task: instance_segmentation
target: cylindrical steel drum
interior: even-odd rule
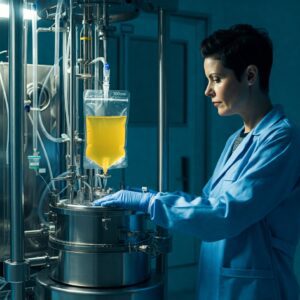
[[[66,204],[65,200],[54,206],[51,206],[51,210],[56,216],[56,224],[54,233],[50,235],[49,240],[50,246],[59,251],[59,257],[58,262],[51,270],[51,278],[56,281],[66,284],[84,287],[122,287],[139,283],[149,278],[150,274],[150,260],[149,255],[137,250],[139,245],[147,242],[148,237],[145,226],[145,215],[126,210],[87,206]]]

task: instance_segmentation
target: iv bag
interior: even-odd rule
[[[84,94],[85,131],[85,154],[84,167],[90,169],[97,169],[101,168],[106,175],[108,169],[119,168],[127,167],[126,143],[127,137],[127,125],[129,105],[129,91],[109,90],[108,97],[104,98],[103,90],[86,90]]]

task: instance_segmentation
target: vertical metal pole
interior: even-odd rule
[[[25,298],[25,286],[24,281],[16,279],[12,272],[13,268],[12,265],[24,264],[24,222],[23,199],[23,109],[24,105],[23,92],[23,6],[23,0],[9,0],[10,7],[9,38],[9,101],[10,109],[9,113],[10,119],[10,131],[9,162],[10,166],[9,170],[10,210],[10,262],[11,266],[7,275],[10,279],[11,289],[11,299],[20,300]]]
[[[101,5],[97,4],[96,9],[96,23],[94,35],[94,57],[96,58],[100,56],[100,50],[99,35],[100,25],[99,27],[100,20],[99,22],[100,16],[100,6]],[[100,86],[99,83],[99,75],[100,69],[99,62],[97,62],[96,64],[95,62],[94,75],[94,89],[97,90],[98,90]]]
[[[162,8],[159,12],[158,52],[159,66],[159,82],[158,86],[159,90],[158,101],[158,118],[159,122],[158,127],[158,146],[159,156],[158,154],[159,163],[158,170],[159,174],[158,178],[159,182],[158,186],[160,191],[166,191],[167,187],[168,172],[167,159],[168,151],[167,147],[168,143],[167,136],[167,129],[166,106],[165,79],[165,41],[166,29],[165,14]]]
[[[159,84],[158,111],[159,115],[158,134],[158,173],[158,187],[160,192],[167,190],[168,184],[168,130],[166,114],[166,107],[167,105],[165,79],[165,58],[166,24],[166,18],[164,10],[160,8],[159,10],[158,23],[158,48],[159,70]],[[162,274],[166,274],[167,264],[167,254],[160,254],[157,259],[156,264],[156,268],[158,273]],[[161,227],[157,227],[157,231],[159,236],[164,237],[168,236],[168,231]]]
[[[91,65],[89,64],[93,58],[94,53],[93,52],[93,47],[92,32],[90,32],[91,27],[90,23],[93,19],[92,15],[92,11],[94,7],[91,8],[88,4],[83,7],[83,27],[85,36],[80,36],[80,39],[84,38],[87,40],[80,40],[80,48],[83,49],[80,59],[81,58],[83,62],[83,74],[91,74]],[[92,78],[83,78],[83,90],[81,90],[77,100],[78,102],[78,116],[79,124],[78,131],[82,139],[84,139],[84,118],[83,114],[84,108],[83,92],[88,89],[92,89]],[[88,181],[91,186],[93,186],[93,180],[95,173],[93,169],[87,169],[86,173],[88,177]],[[83,167],[84,161],[84,143],[81,143],[80,147],[81,173],[84,169]]]
[[[76,70],[75,69],[76,65],[75,40],[76,36],[75,35],[75,22],[73,14],[73,0],[70,0],[69,3],[70,30],[70,91],[69,95],[70,115],[70,146],[69,151],[70,159],[68,169],[72,173],[75,179],[75,126],[76,118],[75,120],[76,102],[76,81],[75,74]],[[70,201],[73,202],[74,193],[73,188],[73,181],[71,181],[70,192]]]
[[[107,0],[103,0],[103,16],[102,14],[103,22],[103,56],[106,63],[107,61],[107,35],[106,31],[108,26],[107,6],[106,1]]]
[[[93,44],[92,40],[92,36],[85,36],[83,37],[87,40],[80,41],[81,44],[84,44],[79,46],[83,48],[83,52],[81,55],[81,60],[82,58],[84,64],[83,67],[83,73],[86,74],[91,74],[91,65],[89,64],[93,57],[92,48]],[[86,28],[87,32],[84,32],[87,34],[89,30],[90,28],[90,23],[92,18],[91,13],[91,8],[88,6],[84,6],[83,9],[83,25]],[[84,90],[89,89],[91,89],[92,85],[92,79],[90,78],[84,78],[84,83],[83,88]]]

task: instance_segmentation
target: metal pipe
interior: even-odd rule
[[[48,229],[43,227],[44,228],[33,230],[31,230],[25,231],[25,237],[28,238],[35,238],[45,236],[47,236],[49,232]]]
[[[100,14],[100,7],[99,3],[96,7],[96,23],[94,35],[94,57],[96,58],[100,56],[99,32],[100,28],[99,24]],[[95,63],[94,74],[94,89],[97,90],[98,90],[100,86],[99,83],[99,73],[100,69],[99,66],[99,62],[97,62]]]
[[[23,94],[24,100],[28,100],[26,99],[27,95],[27,55],[28,55],[27,50],[28,30],[28,20],[24,20],[24,39],[23,56],[23,60],[24,64],[23,66],[26,71],[26,72],[24,72],[23,82],[24,80],[23,90]],[[28,134],[29,130],[28,125],[28,121],[27,118],[24,122],[24,139],[25,137],[24,144],[24,152],[28,151],[27,150],[28,144]]]
[[[10,282],[11,288],[11,299],[20,300],[25,299],[25,280],[16,278],[14,265],[20,266],[24,264],[24,218],[23,195],[23,105],[24,101],[23,96],[23,68],[23,0],[9,0],[10,11],[9,30],[9,90],[10,112],[10,131],[9,162],[10,166],[9,170],[10,212],[10,261],[7,266],[8,271],[6,275]]]
[[[90,6],[89,7],[88,5],[83,7],[83,14],[82,29],[80,35],[80,50],[81,68],[81,72],[83,76],[84,84],[83,86],[84,90],[92,88],[91,87],[92,82],[91,73],[91,67],[90,62],[92,61],[93,55],[92,51],[93,45],[92,29],[91,26],[92,18]]]
[[[102,36],[103,42],[103,56],[106,63],[107,61],[107,34],[108,24],[107,7],[106,0],[103,0],[103,33],[103,38]]]
[[[93,40],[91,24],[93,18],[92,15],[92,8],[88,5],[83,7],[83,16],[82,29],[80,38],[81,58],[80,56],[82,66],[83,74],[88,77],[83,77],[83,89],[77,99],[78,103],[78,112],[80,113],[78,116],[79,124],[78,131],[81,138],[84,139],[84,117],[82,113],[84,111],[83,98],[83,91],[92,88],[93,78],[88,76],[93,74],[91,74],[91,67],[90,63],[92,60],[94,54],[93,51]],[[84,143],[80,143],[80,171],[83,172],[84,168],[83,166],[84,162]],[[88,177],[88,181],[89,185],[93,186],[94,170],[89,168],[86,172]],[[81,183],[79,188],[84,189],[84,183],[80,181]]]
[[[159,80],[158,87],[159,91],[158,100],[158,118],[159,122],[158,127],[158,157],[159,161],[158,170],[158,189],[162,192],[167,190],[168,180],[168,162],[167,158],[168,154],[168,133],[166,113],[166,109],[167,103],[166,104],[165,77],[165,44],[166,26],[165,17],[163,9],[160,9],[159,12],[158,52],[159,66]]]
[[[166,111],[167,101],[166,97],[165,74],[165,54],[166,32],[166,18],[164,10],[160,7],[158,18],[158,44],[159,76],[158,89],[159,87],[158,104],[158,118],[159,122],[158,127],[158,190],[161,192],[165,192],[168,188],[168,131]],[[156,261],[156,269],[158,273],[162,274],[166,274],[167,264],[167,254],[160,254]],[[168,231],[164,228],[157,226],[157,232],[159,236],[164,237],[168,236]]]
[[[54,256],[44,255],[46,256],[36,257],[28,258],[29,263],[31,267],[36,266],[43,266],[52,264],[57,262],[57,261],[59,257],[58,256]]]
[[[73,175],[73,180],[70,181],[70,186],[69,193],[70,201],[73,202],[74,194],[74,189],[73,185],[75,178],[75,125],[76,119],[75,115],[76,111],[76,101],[75,97],[76,93],[76,69],[75,71],[76,64],[75,41],[76,36],[75,35],[75,19],[73,15],[73,0],[70,0],[69,3],[70,35],[70,90],[69,94],[70,116],[70,138],[69,155],[70,159],[69,162],[68,169]]]

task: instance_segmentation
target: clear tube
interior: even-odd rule
[[[37,14],[33,12],[32,23],[32,53],[33,75],[33,103],[32,107],[33,113],[33,152],[35,156],[38,152],[37,137],[38,113],[37,85],[37,73],[38,57],[38,53],[37,44],[38,46],[37,37]],[[32,4],[31,9],[35,11],[35,6],[36,5]]]
[[[54,137],[50,134],[47,131],[44,125],[43,120],[40,112],[38,115],[38,119],[40,127],[41,127],[42,131],[46,138],[53,142],[60,143],[65,141],[65,139],[56,137]],[[54,69],[54,66],[52,66],[47,75],[44,81],[44,82],[40,95],[44,94],[43,93],[43,90],[45,85],[48,81],[50,78],[50,76]],[[50,106],[50,100],[49,103],[46,107],[38,111],[43,111],[48,108],[49,104]],[[33,113],[35,112],[33,109]],[[60,57],[59,61],[61,59]]]
[[[107,98],[108,98],[109,89],[110,83],[109,85],[110,79],[110,68],[108,63],[105,63],[103,66],[103,89],[104,97]]]
[[[49,186],[51,182],[49,182],[49,183],[44,190],[41,196],[38,207],[38,216],[42,224],[48,224],[47,220],[46,220],[43,212],[44,204],[47,194],[51,191]]]
[[[58,138],[54,137],[50,134],[48,132],[44,126],[44,124],[40,113],[39,116],[39,120],[40,128],[41,128],[43,133],[47,139],[53,142],[57,143],[61,143],[65,141],[63,138]]]
[[[24,91],[24,99],[26,99],[27,89],[27,79],[28,73],[27,75],[28,65],[28,34],[29,20],[24,20],[24,39],[23,37],[24,43],[24,55],[23,53],[24,68],[25,72],[24,73],[24,81],[23,79],[24,85],[23,87]],[[24,122],[24,153],[27,153],[27,151],[29,144],[28,124],[28,122]]]
[[[104,57],[98,57],[91,61],[90,64],[94,64],[99,62],[100,61],[102,62],[103,66],[103,82],[102,86],[104,95],[104,98],[108,98],[109,89],[110,85],[110,67],[108,63],[107,62]]]
[[[38,138],[43,151],[46,161],[49,171],[50,178],[53,179],[53,174],[50,162],[47,151],[46,150],[46,149],[42,140],[39,133],[37,131],[37,136]],[[28,115],[29,119],[31,122],[32,124],[33,120],[29,113]],[[53,188],[55,188],[54,182],[53,184]]]
[[[91,199],[89,199],[91,203],[93,200],[93,192],[92,188],[87,182],[83,180],[83,184],[89,189],[89,194],[90,194],[89,198]]]
[[[59,60],[60,36],[60,18],[62,7],[63,0],[59,0],[57,4],[56,12],[55,17],[55,44],[54,63],[54,73],[55,87],[55,91],[56,91],[59,85],[59,79],[60,81],[59,74]]]
[[[53,142],[60,143],[65,141],[65,139],[58,137],[54,137],[49,133],[47,131],[44,125],[43,120],[40,112],[38,115],[38,119],[40,127],[41,127],[42,131],[46,138]],[[50,78],[51,74],[54,70],[54,66],[52,66],[47,75],[44,81],[44,83],[40,94],[42,95],[43,94],[43,90],[46,83],[47,83]],[[38,111],[43,111],[48,108],[48,107],[50,104],[50,100],[48,105],[41,110]],[[61,59],[63,58],[59,58],[59,62]]]
[[[0,69],[0,82],[3,92],[5,103],[6,110],[7,114],[7,129],[6,146],[6,163],[8,166],[9,162],[9,108],[7,95],[6,93],[4,84],[2,75]],[[1,61],[1,65],[3,64]]]
[[[70,125],[69,106],[69,102],[68,104],[69,98],[69,94],[68,94],[70,82],[69,75],[69,68],[68,64],[70,53],[70,33],[67,39],[67,43],[66,47],[63,47],[63,67],[64,73],[63,71],[64,77],[63,75],[64,89],[64,106],[66,119],[67,133],[69,137],[71,133],[70,130]]]
[[[95,27],[94,36],[94,57],[99,57],[100,55],[100,50],[99,35],[100,25],[99,27],[99,22],[98,20]],[[97,90],[99,89],[99,69],[100,67],[98,61],[96,64],[95,62],[94,75],[94,89]],[[97,5],[96,12],[97,16],[97,20],[101,19],[100,18],[100,7],[101,6]]]
[[[43,211],[47,194],[51,191],[50,186],[52,183],[53,185],[53,180],[51,180],[46,186],[41,196],[38,207],[38,215],[41,223],[44,224],[48,224],[47,220],[45,218],[44,213]],[[64,172],[56,177],[57,178],[62,177],[68,174],[68,172]],[[61,193],[66,189],[64,189],[59,193]]]

